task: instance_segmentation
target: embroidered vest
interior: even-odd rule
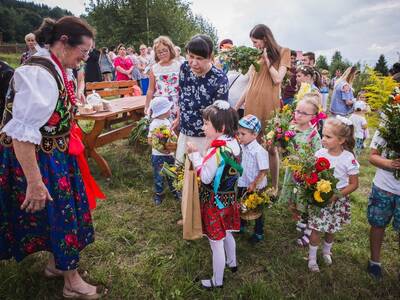
[[[23,64],[42,67],[52,75],[56,81],[59,93],[57,102],[53,113],[45,125],[40,128],[42,139],[40,147],[42,150],[48,153],[56,148],[61,151],[66,151],[68,147],[68,135],[70,130],[73,113],[72,114],[73,107],[68,98],[66,90],[62,79],[52,62],[48,59],[38,56],[33,56]],[[12,118],[12,111],[15,93],[14,79],[11,79],[10,85],[6,95],[4,113],[0,125],[0,131]],[[12,146],[12,139],[2,132],[0,135],[0,144],[7,146]]]

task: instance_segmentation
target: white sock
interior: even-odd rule
[[[333,243],[334,242],[329,243],[324,240],[323,249],[323,255],[331,255],[331,250]]]
[[[210,245],[212,250],[213,264],[213,275],[212,279],[215,286],[219,286],[223,284],[223,277],[226,259],[225,258],[224,243],[222,240],[216,241],[209,240]]]
[[[236,255],[236,243],[232,233],[228,232],[226,233],[226,237],[224,241],[224,246],[226,254],[226,264],[230,267],[235,267],[237,266]]]
[[[372,265],[376,265],[381,266],[381,263],[379,262],[377,262],[370,260],[370,264]]]
[[[309,248],[309,265],[312,264],[316,264],[317,262],[317,254],[318,246],[312,246],[310,243]]]
[[[303,233],[305,233],[303,234],[309,237],[311,234],[312,230],[307,227],[308,228],[304,229]]]

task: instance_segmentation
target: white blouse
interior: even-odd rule
[[[39,129],[48,121],[54,111],[59,95],[57,84],[54,78],[48,71],[41,67],[37,66],[24,65],[15,70],[14,77],[15,96],[12,111],[12,119],[5,125],[1,131],[5,133],[12,138],[24,142],[30,142],[34,144],[40,144],[42,137],[41,133]],[[62,72],[52,59],[48,50],[42,49],[37,54],[52,61],[62,79]],[[68,70],[67,76],[72,79],[72,70]]]
[[[210,184],[213,180],[215,176],[216,172],[218,168],[217,159],[216,155],[214,155],[205,162],[203,164],[203,158],[198,151],[193,153],[189,154],[189,158],[193,163],[194,168],[197,170],[201,168],[200,174],[200,178],[202,182],[206,184]],[[223,140],[227,141],[227,147],[231,149],[233,153],[233,155],[238,156],[240,153],[240,147],[236,139],[224,135],[217,139],[219,140]],[[211,152],[213,148],[209,148],[205,156],[207,156]]]

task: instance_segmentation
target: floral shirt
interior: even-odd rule
[[[217,100],[228,100],[228,94],[229,86],[228,79],[225,73],[214,66],[203,76],[196,76],[190,69],[188,62],[186,62],[181,65],[179,82],[180,90],[179,109],[180,107],[180,132],[188,136],[199,137],[205,136],[202,129],[203,123],[201,110],[212,104]]]

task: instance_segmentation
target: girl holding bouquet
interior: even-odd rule
[[[239,160],[241,152],[240,147],[234,136],[238,129],[238,117],[236,111],[230,107],[229,102],[222,100],[217,100],[203,111],[203,129],[210,146],[203,158],[195,145],[191,143],[186,144],[189,157],[197,171],[201,180],[200,191],[200,204],[203,230],[203,234],[208,237],[212,252],[213,270],[213,275],[211,279],[201,280],[201,286],[206,289],[219,288],[223,287],[223,277],[225,265],[233,272],[237,272],[236,245],[232,232],[240,230],[240,205],[237,199],[237,182],[242,171]]]
[[[332,265],[331,250],[335,233],[342,229],[342,225],[350,223],[350,208],[349,195],[358,188],[358,181],[359,165],[355,158],[353,151],[355,145],[354,134],[354,128],[351,121],[344,117],[338,116],[335,118],[329,118],[325,123],[323,130],[323,136],[322,140],[323,148],[316,152],[315,156],[318,158],[324,158],[328,160],[331,168],[334,168],[334,176],[338,181],[336,187],[339,191],[338,195],[331,196],[331,204],[323,208],[319,211],[314,210],[310,212],[309,227],[312,231],[310,240],[308,266],[310,271],[315,272],[319,272],[319,267],[317,263],[317,252],[320,241],[320,233],[325,233],[323,249],[323,259],[326,265]]]
[[[314,153],[322,147],[320,137],[315,127],[310,124],[317,114],[319,109],[318,99],[318,95],[310,93],[305,95],[303,99],[298,102],[294,114],[294,125],[296,133],[293,140],[295,149],[301,145],[309,144]],[[305,208],[300,206],[301,201],[299,200],[294,192],[294,184],[293,175],[290,169],[288,167],[285,173],[283,185],[280,198],[284,201],[288,201],[290,208],[295,215],[295,218],[298,219],[297,230],[303,233],[302,237],[297,240],[297,243],[301,246],[307,246],[309,242],[309,237],[311,233],[311,230],[307,229],[307,217]]]

